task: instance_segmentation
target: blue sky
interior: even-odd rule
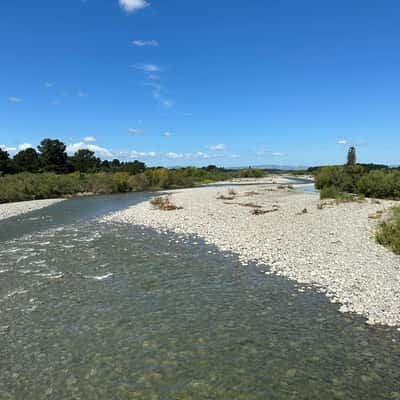
[[[360,162],[400,164],[400,5],[399,1],[341,0],[330,2],[310,0],[254,1],[114,0],[16,0],[0,2],[0,146],[14,152],[29,145],[36,146],[43,137],[58,138],[68,144],[69,152],[87,146],[103,158],[140,159],[151,165],[216,165],[233,166],[269,164],[286,165],[313,165],[343,162],[349,143],[356,143]]]

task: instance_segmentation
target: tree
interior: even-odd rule
[[[135,162],[127,162],[123,164],[120,168],[121,171],[126,172],[131,175],[135,175],[141,173],[145,171],[146,167],[144,163],[137,160],[133,161]]]
[[[87,149],[78,150],[70,160],[73,167],[77,171],[85,173],[90,172],[95,172],[100,165],[100,159],[96,158],[94,152]]]
[[[58,173],[64,173],[68,172],[68,166],[67,161],[68,157],[66,151],[66,145],[62,142],[58,140],[43,139],[38,147],[40,154],[40,159],[41,167],[46,171],[50,171]]]
[[[347,164],[348,166],[352,166],[356,164],[356,150],[354,146],[351,146],[348,151],[347,160]]]
[[[0,147],[0,175],[2,175],[10,172],[10,159],[9,154],[8,152],[3,150]]]
[[[35,149],[29,148],[21,151],[14,156],[13,161],[14,168],[19,172],[38,172],[40,167],[39,156]]]

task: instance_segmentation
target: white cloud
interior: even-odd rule
[[[350,142],[349,141],[345,139],[342,139],[338,141],[337,144],[342,145],[350,145]]]
[[[127,160],[132,160],[140,158],[144,159],[155,158],[160,156],[160,154],[156,152],[152,151],[146,152],[131,150],[133,151],[129,151],[119,152],[119,156]]]
[[[115,155],[113,152],[106,148],[97,145],[85,143],[84,141],[76,143],[70,144],[67,147],[67,153],[72,154],[79,150],[83,149],[87,149],[93,151],[97,156],[110,157],[114,157]]]
[[[46,89],[51,88],[55,85],[53,83],[49,82],[45,82],[44,86],[45,86]]]
[[[145,0],[119,0],[119,4],[122,9],[128,13],[133,13],[149,6],[150,4]]]
[[[161,104],[164,108],[168,109],[173,107],[174,106],[174,102],[172,100],[167,98],[164,94],[164,89],[160,84],[153,82],[151,82],[146,85],[153,87],[152,94],[153,98]]]
[[[4,151],[9,152],[14,152],[18,149],[14,147],[9,147],[3,144],[0,144],[0,148]]]
[[[96,138],[92,136],[87,136],[82,140],[85,142],[96,142]]]
[[[79,91],[77,94],[78,97],[87,97],[88,95],[88,93],[83,91]]]
[[[23,102],[23,99],[18,97],[12,96],[11,96],[7,98],[8,101],[14,103],[18,103]]]
[[[133,67],[139,70],[143,70],[142,71],[151,73],[152,72],[160,72],[161,70],[162,69],[158,66],[154,64],[146,63],[148,64],[137,64],[133,65]]]
[[[271,157],[269,156],[277,157],[281,157],[286,155],[285,153],[281,152],[276,152],[268,150],[261,150],[256,152],[256,155],[262,157]]]
[[[213,145],[209,146],[209,149],[215,151],[222,151],[226,149],[226,148],[225,144],[215,144],[217,145]]]
[[[190,153],[183,153],[169,152],[165,154],[165,157],[171,159],[207,159],[211,157],[207,154],[202,152]]]
[[[169,138],[175,135],[173,134],[175,133],[168,131],[164,132],[162,135],[165,137]]]
[[[129,128],[128,131],[129,134],[136,135],[141,135],[145,133],[144,129],[140,128]]]
[[[55,106],[57,106],[61,104],[59,100],[54,100],[54,102],[53,100],[51,104]]]
[[[33,148],[33,146],[29,143],[23,143],[18,145],[18,150],[20,151],[25,150],[29,148]]]
[[[159,42],[156,40],[136,40],[132,41],[132,44],[138,47],[143,47],[148,46],[155,47],[159,46]]]

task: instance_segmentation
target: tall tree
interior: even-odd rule
[[[0,175],[2,175],[10,172],[10,159],[9,154],[7,151],[3,150],[0,147]]]
[[[347,164],[348,166],[352,166],[356,164],[356,150],[354,146],[351,146],[348,151],[347,158]]]
[[[13,165],[16,171],[21,172],[38,172],[40,168],[39,156],[35,149],[30,148],[21,151],[14,156],[13,161]]]
[[[68,166],[67,161],[68,157],[66,151],[66,145],[62,142],[58,140],[43,139],[38,147],[40,154],[40,160],[41,166],[45,171],[49,171],[59,173],[64,173],[68,172]]]
[[[85,173],[90,172],[95,172],[100,165],[101,161],[96,157],[94,152],[87,149],[80,149],[70,159],[71,163],[75,170],[81,172]]]

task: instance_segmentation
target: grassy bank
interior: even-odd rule
[[[120,172],[112,173],[108,172],[90,173],[84,173],[76,172],[69,174],[41,173],[22,173],[0,177],[0,203],[71,196],[81,193],[106,194],[131,192],[186,187],[190,187],[197,184],[207,183],[246,176],[261,176],[265,174],[261,171],[255,170],[230,171],[217,169],[195,168],[184,168],[173,170],[162,168],[148,168],[144,172],[133,175],[126,172]]]

